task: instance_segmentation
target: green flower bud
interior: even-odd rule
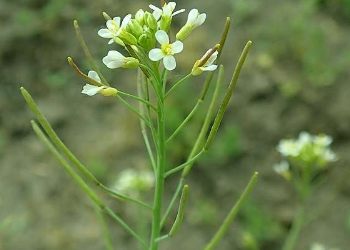
[[[118,36],[125,44],[132,45],[136,45],[137,43],[137,39],[130,33],[125,30],[122,30],[121,34]]]
[[[146,26],[147,26],[151,29],[155,31],[156,31],[158,26],[157,21],[151,13],[147,12],[146,11],[144,15],[144,19]]]
[[[139,9],[135,15],[135,18],[138,23],[142,26],[144,26],[145,23],[144,18],[145,13],[141,8],[140,11]]]
[[[168,32],[169,32],[172,20],[172,17],[170,16],[163,15],[161,18],[160,25],[160,29],[165,31]]]
[[[132,57],[126,57],[124,63],[123,68],[137,68],[139,65],[139,61],[136,59]]]
[[[188,37],[191,33],[193,30],[195,28],[191,25],[186,24],[186,25],[181,28],[180,31],[176,34],[176,38],[181,41],[182,41]]]
[[[118,94],[118,90],[114,88],[110,87],[106,87],[106,88],[100,90],[100,94],[106,97],[115,96]]]
[[[141,25],[140,26],[139,22],[134,19],[132,19],[128,24],[127,28],[128,32],[129,32],[135,36],[137,39],[142,33],[143,35],[143,29]]]

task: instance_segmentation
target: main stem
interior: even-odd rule
[[[152,230],[150,246],[150,250],[158,250],[158,242],[155,240],[160,237],[161,221],[161,216],[163,196],[164,186],[165,161],[165,146],[166,142],[165,133],[165,128],[164,105],[164,94],[162,90],[162,86],[161,85],[162,81],[158,81],[158,88],[159,96],[157,113],[158,129],[158,148],[159,146],[157,161],[157,165],[156,182],[154,202],[153,213]]]

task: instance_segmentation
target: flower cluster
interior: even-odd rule
[[[140,193],[145,192],[149,190],[153,187],[155,182],[153,173],[149,171],[138,171],[134,169],[127,169],[123,171],[119,174],[119,175],[114,186],[115,189],[124,194],[132,195],[135,196],[139,196]]]
[[[128,14],[124,18],[118,17],[111,18],[108,14],[104,13],[106,21],[106,27],[99,30],[98,34],[100,37],[108,39],[108,44],[117,44],[125,49],[129,56],[125,56],[121,53],[115,50],[109,51],[102,61],[109,69],[147,67],[152,68],[154,63],[162,60],[166,70],[172,71],[177,67],[175,55],[183,51],[184,47],[183,41],[191,34],[193,30],[202,25],[206,19],[206,13],[199,13],[198,9],[193,9],[189,12],[186,24],[176,33],[176,40],[171,42],[168,34],[171,26],[173,17],[186,11],[182,9],[175,11],[176,7],[176,2],[169,2],[160,8],[153,5],[149,6],[151,10],[150,12],[140,9],[134,15]],[[218,52],[211,49],[204,55],[202,59],[196,62],[191,73],[195,76],[199,75],[205,71],[213,71],[217,69],[217,65],[213,64],[216,59]],[[88,95],[94,95],[104,88],[99,89],[86,86],[82,92]],[[210,57],[206,56],[210,53]]]
[[[301,132],[298,139],[282,139],[279,143],[277,147],[277,151],[285,158],[282,162],[274,166],[274,170],[285,178],[290,180],[291,176],[290,167],[290,163],[298,167],[303,168],[312,168],[317,170],[321,170],[329,165],[328,164],[337,160],[335,153],[329,148],[332,142],[332,137],[323,134],[319,135],[312,135],[306,132]]]

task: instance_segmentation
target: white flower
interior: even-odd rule
[[[206,14],[204,13],[200,14],[198,10],[196,9],[192,9],[189,13],[188,18],[186,23],[180,30],[176,35],[176,38],[181,41],[188,37],[193,30],[203,24],[206,19]]]
[[[175,11],[176,3],[174,2],[169,2],[164,5],[162,9],[155,6],[151,4],[151,5],[148,6],[153,10],[153,13],[152,13],[156,20],[159,20],[162,15],[164,15],[168,17],[171,17],[181,13],[185,11],[185,9],[182,9],[177,11],[173,13],[174,9]]]
[[[213,64],[215,60],[216,60],[218,55],[218,51],[215,51],[203,65],[198,67],[198,66],[212,51],[212,49],[209,49],[201,59],[196,62],[192,70],[192,73],[194,76],[199,75],[205,71],[214,71],[216,70],[218,66]]]
[[[313,137],[308,133],[304,131],[300,133],[298,138],[297,143],[301,150],[304,146],[308,145],[312,145],[311,144],[313,140]]]
[[[89,84],[86,84],[83,88],[82,93],[87,95],[89,96],[93,96],[100,92],[101,90],[105,88],[105,86],[101,85],[102,86],[97,86]],[[100,77],[98,75],[95,71],[89,71],[87,76],[99,83],[101,83]]]
[[[175,69],[176,67],[176,61],[173,55],[179,53],[183,50],[183,43],[180,41],[175,41],[174,43],[170,44],[169,42],[169,38],[166,32],[162,30],[158,30],[155,35],[157,40],[160,44],[162,48],[158,48],[152,49],[149,53],[149,58],[153,61],[158,61],[162,59],[164,64],[165,68],[170,71]]]
[[[338,159],[335,153],[330,149],[325,149],[324,153],[323,151],[323,156],[326,161],[329,162],[334,162],[338,160]]]
[[[282,174],[288,171],[289,171],[289,167],[290,167],[288,162],[287,161],[283,161],[279,163],[274,165],[273,169],[279,174]]]
[[[311,247],[311,249],[309,250],[326,250],[326,247],[321,244],[317,243],[314,243]]]
[[[111,69],[122,68],[137,68],[139,64],[139,61],[136,59],[131,57],[127,57],[123,56],[120,52],[113,50],[112,50],[108,52],[107,56],[104,57],[102,61],[107,67]]]
[[[129,15],[125,16],[122,22],[120,17],[115,17],[111,20],[108,20],[106,23],[107,28],[101,29],[98,31],[98,35],[104,38],[112,38],[108,43],[109,44],[113,43],[114,40],[113,39],[114,37],[118,37],[122,31],[122,30],[126,28],[127,25],[131,19],[131,14],[127,14]]]
[[[188,25],[192,27],[192,29],[196,28],[203,24],[205,22],[206,18],[206,14],[204,13],[200,14],[198,10],[196,9],[192,9],[189,13],[186,25]]]
[[[313,137],[313,141],[315,145],[320,147],[323,148],[330,146],[330,144],[331,144],[333,140],[332,137],[327,135],[321,134],[322,135],[318,135]]]
[[[141,191],[146,191],[153,187],[155,182],[154,175],[151,171],[138,171],[134,169],[127,169],[123,171],[122,171],[119,176],[114,186],[114,188],[120,192],[125,193],[130,193],[134,195],[138,195]]]
[[[299,155],[300,153],[300,148],[299,143],[296,143],[296,141],[292,139],[284,139],[280,141],[277,147],[277,151],[278,151],[284,156],[291,156],[295,157]]]

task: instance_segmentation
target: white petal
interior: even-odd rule
[[[167,16],[171,16],[173,11],[174,10],[170,4],[171,3],[167,4],[164,8],[163,6],[163,15]]]
[[[123,22],[122,20],[121,28],[126,28],[127,25],[131,19],[132,15],[131,17],[131,14],[128,14],[128,15],[124,17]]]
[[[150,3],[149,8],[150,8],[155,11],[163,11],[161,9],[151,4]]]
[[[112,40],[111,38],[108,43],[109,44],[113,44],[114,42],[113,38]]]
[[[205,62],[205,66],[209,66],[212,65],[217,58],[218,54],[218,51],[215,51],[210,57],[206,63]]]
[[[176,3],[174,2],[170,2],[167,4],[167,8],[168,6],[171,10],[172,12],[176,7]]]
[[[111,59],[118,60],[124,60],[125,58],[120,52],[113,50],[112,50],[108,52],[107,56],[111,58]]]
[[[172,44],[171,49],[172,47],[172,53],[175,54],[180,53],[183,49],[184,46],[182,42],[180,41],[176,41]]]
[[[172,16],[175,16],[181,13],[185,12],[185,9],[180,9],[182,10],[179,10],[173,13]]]
[[[158,30],[160,31],[157,31],[155,35],[157,40],[161,45],[168,44],[169,44],[169,38],[166,32],[162,30]]]
[[[189,13],[187,22],[190,23],[196,22],[195,21],[199,14],[199,11],[196,9],[192,9]]]
[[[113,34],[107,29],[101,29],[98,31],[98,35],[101,37],[106,38],[112,38],[113,36]]]
[[[209,65],[211,66],[203,67],[199,67],[204,71],[215,71],[216,70],[218,66],[216,65]]]
[[[197,27],[201,25],[205,22],[206,18],[206,14],[204,13],[202,14],[200,14],[196,19],[194,23],[195,27]]]
[[[114,17],[113,20],[117,25],[119,28],[121,24],[121,18],[119,17]]]
[[[98,74],[96,73],[98,72],[93,71],[89,71],[88,73],[88,77],[89,77],[94,80],[100,83],[101,83],[101,80]]]
[[[162,13],[162,10],[155,10],[155,12],[154,10],[152,14],[154,18],[158,21],[162,15],[163,11]]]
[[[149,58],[153,61],[157,61],[161,60],[164,56],[161,50],[162,49],[156,48],[154,49],[152,49],[149,53]]]
[[[103,86],[99,87],[93,85],[87,84],[83,87],[83,89],[81,93],[85,94],[89,96],[91,96],[96,95],[102,88],[103,90]]]
[[[166,56],[163,59],[163,63],[166,69],[170,71],[174,70],[176,67],[176,61],[174,57],[170,55]]]

